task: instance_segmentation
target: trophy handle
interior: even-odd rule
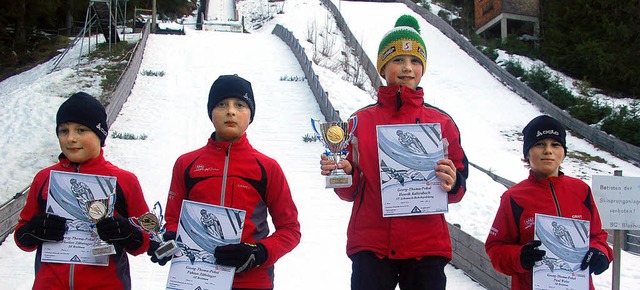
[[[311,124],[313,129],[316,134],[316,137],[318,141],[322,141],[322,139],[321,135],[318,130],[316,126],[320,121],[315,119],[311,118]]]
[[[162,206],[160,203],[160,201],[157,201],[154,205],[154,206],[152,210],[153,214],[157,216],[159,221],[160,226],[161,225],[163,224],[163,220],[164,218]],[[159,208],[159,213],[156,212],[156,208]]]
[[[116,196],[115,192],[112,192],[109,196],[108,200],[109,204],[108,212],[106,216],[111,217],[113,217],[113,212],[114,214],[116,200],[117,196]]]
[[[136,228],[142,232],[145,231],[139,223],[137,219],[138,218],[133,217],[129,217],[128,219],[131,225],[132,225]]]
[[[351,129],[347,135],[347,139],[346,139],[345,143],[349,143],[352,139],[353,138],[353,134],[357,126],[358,122],[358,120],[356,116],[352,116],[346,121],[348,122],[352,120],[353,120],[353,124],[351,128]]]

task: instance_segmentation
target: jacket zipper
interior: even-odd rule
[[[396,111],[400,111],[401,107],[402,107],[401,90],[402,86],[399,86],[398,90],[396,94],[397,99],[396,100]]]
[[[561,217],[562,217],[560,209],[558,200],[554,189],[553,184],[550,179],[549,181],[548,179],[550,189],[551,191],[552,196],[554,200],[554,201],[558,216]]]
[[[221,194],[220,202],[220,206],[224,206],[226,188],[226,184],[228,171],[229,158],[231,146],[232,146],[232,143],[229,143],[229,145],[226,151],[225,156],[225,160],[223,172],[223,176]]]
[[[74,280],[75,264],[70,264],[69,281],[69,290],[73,290],[75,288],[74,285]],[[75,165],[75,171],[76,173],[80,173],[80,168],[81,164],[77,163]]]

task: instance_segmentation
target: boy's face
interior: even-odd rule
[[[564,148],[560,142],[554,139],[548,138],[535,142],[529,150],[528,155],[529,164],[533,173],[539,178],[545,178],[551,176],[558,176],[559,172],[559,168],[565,156]]]
[[[387,81],[387,85],[400,85],[408,87],[415,90],[420,82],[423,74],[423,67],[419,58],[411,55],[400,55],[395,57],[385,64],[380,75]]]
[[[57,131],[60,147],[64,155],[71,161],[77,163],[83,163],[99,156],[101,148],[101,142],[99,137],[90,129],[88,127],[78,123],[72,122],[66,122],[68,123],[63,123],[58,126]]]
[[[211,113],[212,121],[216,132],[215,137],[216,141],[230,142],[237,141],[244,133],[250,124],[251,111],[247,103],[239,98],[225,98],[214,106]]]

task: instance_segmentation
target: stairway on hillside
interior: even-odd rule
[[[111,13],[111,0],[92,0],[91,3],[93,9],[98,19],[97,19],[99,27],[105,38],[108,43],[115,43],[120,41],[120,39],[116,29],[116,22],[114,18]]]

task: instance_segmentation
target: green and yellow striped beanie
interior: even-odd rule
[[[420,28],[417,20],[413,17],[409,15],[402,15],[397,20],[393,29],[388,32],[383,38],[380,43],[378,51],[377,64],[377,69],[380,74],[383,67],[388,61],[399,55],[410,55],[418,57],[421,61],[423,66],[423,76],[426,69],[426,60],[427,54],[424,42],[420,35]]]

